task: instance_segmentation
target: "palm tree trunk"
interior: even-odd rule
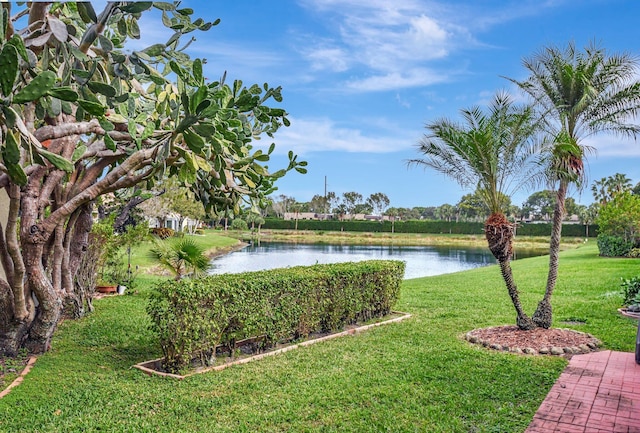
[[[507,287],[508,292],[517,313],[516,323],[520,330],[530,330],[536,327],[535,323],[523,311],[519,298],[519,293],[513,278],[512,270],[510,264],[510,260],[499,261],[501,273]]]
[[[564,213],[566,196],[568,185],[568,181],[562,180],[557,191],[557,198],[554,210],[552,230],[550,242],[549,257],[549,265],[548,278],[544,296],[538,305],[532,319],[538,326],[547,329],[551,327],[552,321],[552,314],[551,297],[556,284],[558,272],[559,253],[562,227],[562,221]]]
[[[520,303],[518,290],[514,280],[510,263],[512,252],[512,242],[514,230],[514,224],[510,223],[503,213],[495,213],[490,216],[485,223],[485,236],[487,240],[489,248],[496,259],[498,260],[503,278],[517,314],[516,322],[518,327],[523,330],[529,330],[536,327],[535,323],[525,314]]]

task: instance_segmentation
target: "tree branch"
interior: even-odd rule
[[[56,139],[70,136],[74,136],[84,135],[92,133],[99,135],[104,135],[106,132],[100,125],[97,119],[93,119],[89,122],[67,123],[59,125],[48,125],[40,127],[33,134],[35,138],[41,142],[50,139]]]
[[[18,321],[22,321],[27,319],[29,315],[27,309],[25,300],[24,287],[25,265],[21,253],[17,234],[21,197],[20,187],[16,185],[11,185],[9,193],[10,200],[9,211],[5,236],[7,245],[7,250],[13,262],[14,269],[13,278],[10,282],[14,297],[15,316]]]
[[[133,186],[119,180],[123,178],[143,167],[145,162],[149,161],[155,152],[155,149],[142,149],[133,154],[113,170],[107,174],[104,178],[87,188],[81,191],[58,209],[51,213],[49,217],[40,224],[38,228],[41,236],[47,237],[52,233],[58,223],[66,218],[80,206],[106,192],[113,191],[113,185],[122,184],[127,186]]]

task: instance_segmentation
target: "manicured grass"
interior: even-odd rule
[[[138,293],[95,301],[96,312],[80,320],[64,322],[54,339],[51,351],[40,357],[25,382],[0,401],[0,432],[128,431],[134,432],[267,432],[282,431],[371,432],[375,431],[484,432],[522,432],[567,362],[563,359],[539,356],[529,357],[495,352],[467,344],[461,337],[470,329],[514,323],[515,316],[496,265],[453,274],[405,281],[397,310],[412,312],[412,319],[374,329],[360,335],[333,340],[219,372],[193,376],[182,381],[146,376],[130,366],[160,356],[156,338],[150,333],[144,309],[155,277],[145,276]],[[619,278],[638,275],[638,259],[599,259],[594,243],[561,253],[559,282],[554,299],[555,325],[590,332],[603,341],[607,349],[632,351],[635,339],[635,321],[623,318],[615,311],[623,299],[619,292]],[[532,312],[544,289],[548,257],[536,257],[512,263],[526,311]],[[561,320],[585,320],[585,325],[562,325]]]
[[[219,231],[205,230],[204,235],[198,235],[192,236],[196,241],[207,249],[207,253],[212,253],[215,251],[224,250],[232,247],[238,244],[238,240],[222,235]],[[152,241],[146,241],[132,248],[131,255],[131,261],[132,267],[148,268],[157,264],[151,257],[149,253],[151,248],[153,245]]]

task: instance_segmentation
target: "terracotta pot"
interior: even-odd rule
[[[101,293],[116,293],[117,289],[117,285],[100,285],[96,287],[96,291],[100,292]]]

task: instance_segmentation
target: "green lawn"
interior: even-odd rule
[[[144,310],[155,277],[146,277],[138,293],[95,301],[95,313],[79,321],[65,321],[54,339],[51,352],[41,356],[24,382],[0,402],[0,431],[5,432],[256,432],[315,431],[338,432],[514,432],[523,431],[566,363],[563,359],[539,356],[529,357],[491,351],[467,344],[461,337],[470,329],[514,323],[515,317],[496,265],[448,275],[405,281],[398,309],[414,314],[410,320],[300,349],[260,361],[188,378],[182,381],[146,376],[131,365],[160,356],[156,340],[147,328],[149,323]],[[639,274],[638,259],[599,259],[595,243],[561,253],[559,281],[554,298],[555,326],[575,328],[596,335],[608,349],[632,351],[635,340],[635,321],[620,317],[616,311],[622,299],[619,289],[620,278]],[[537,257],[512,263],[526,311],[532,312],[543,291],[548,257]],[[584,320],[587,324],[576,326],[562,325],[561,320]]]
[[[239,241],[230,237],[220,236],[220,232],[216,232],[212,230],[205,230],[204,235],[197,235],[193,236],[196,241],[206,248],[209,252],[213,250],[224,249],[237,245]],[[141,268],[147,268],[156,264],[149,254],[150,250],[153,245],[152,241],[146,241],[132,248],[131,255],[131,263],[132,267],[138,266]]]

